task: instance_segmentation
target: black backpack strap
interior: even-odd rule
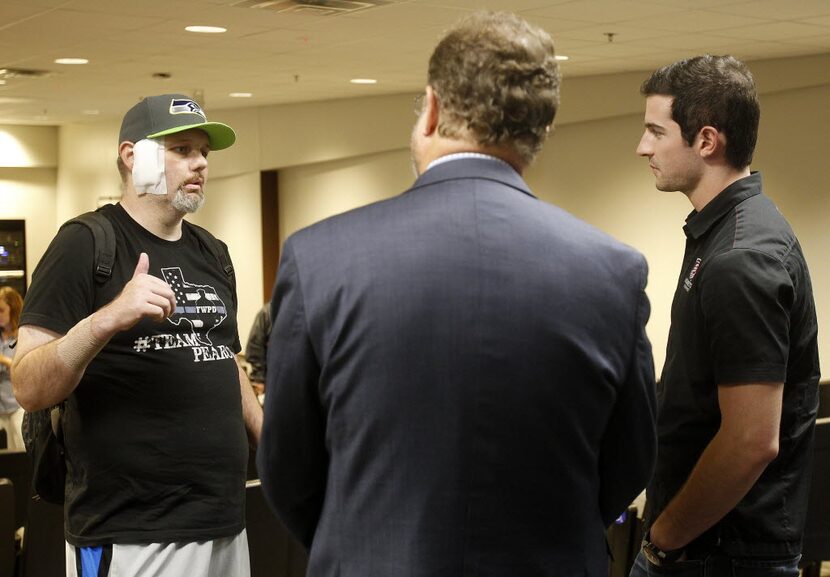
[[[201,227],[190,222],[185,221],[190,230],[218,261],[223,271],[229,279],[233,290],[234,298],[236,298],[236,282],[234,269],[226,245],[219,240],[208,231]]]
[[[84,213],[73,218],[66,222],[62,227],[72,223],[79,224],[87,227],[92,232],[94,240],[94,252],[95,278],[98,283],[106,282],[111,276],[116,256],[116,243],[114,230],[112,224],[102,211],[103,207],[95,211]]]
[[[51,503],[64,504],[66,476],[65,450],[63,444],[62,416],[66,401],[62,402],[52,407],[24,414],[22,429],[26,450],[31,458],[33,467],[33,486],[37,497]],[[69,220],[62,225],[61,229],[70,224],[80,224],[89,229],[93,235],[95,280],[100,285],[111,277],[116,254],[116,246],[115,233],[111,222],[105,213],[110,207],[106,206],[92,212],[87,212]]]

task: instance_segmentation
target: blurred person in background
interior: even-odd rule
[[[13,359],[23,301],[19,293],[12,287],[5,286],[0,288],[0,330],[2,330],[2,340],[0,344],[0,428],[6,431],[7,449],[15,451],[25,451],[21,430],[24,411],[20,406],[14,396],[12,384],[10,378],[10,370]]]

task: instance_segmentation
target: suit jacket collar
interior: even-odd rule
[[[439,183],[453,180],[474,179],[481,179],[492,180],[513,188],[535,198],[527,185],[520,175],[508,165],[497,161],[484,158],[461,158],[436,165],[421,174],[410,189],[412,191]]]

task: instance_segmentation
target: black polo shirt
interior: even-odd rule
[[[737,556],[786,556],[799,554],[810,479],[806,471],[812,446],[819,376],[816,315],[809,273],[798,240],[786,220],[761,190],[761,175],[756,172],[731,184],[699,212],[693,212],[685,221],[686,249],[671,312],[671,324],[666,359],[658,391],[659,413],[658,420],[659,444],[657,469],[648,489],[647,526],[658,516],[689,476],[698,459],[720,426],[717,385],[759,382],[785,382],[778,455],[738,505],[690,547],[705,550],[719,543],[724,552]]]

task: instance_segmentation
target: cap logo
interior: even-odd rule
[[[172,99],[169,111],[172,114],[199,114],[203,119],[207,120],[205,114],[200,107],[195,101],[187,99]]]

